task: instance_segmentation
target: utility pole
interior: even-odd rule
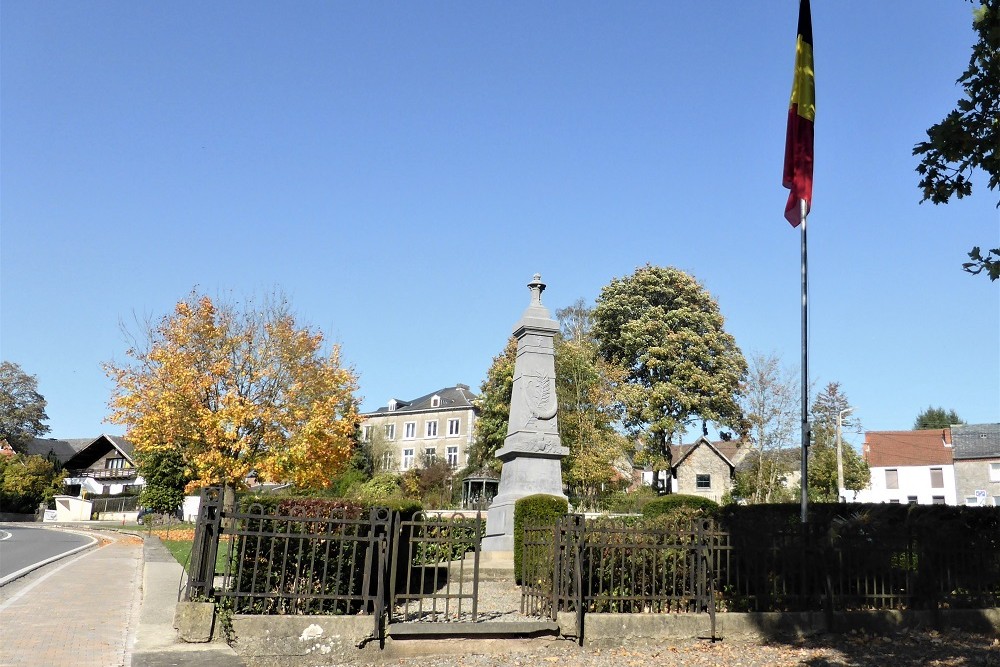
[[[837,476],[838,490],[838,502],[846,502],[846,492],[844,484],[843,462],[842,449],[842,436],[841,438],[843,416],[851,413],[855,408],[849,407],[838,412],[837,420],[836,435]]]

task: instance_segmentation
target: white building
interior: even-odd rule
[[[869,487],[858,492],[854,498],[854,502],[928,504],[957,504],[954,464],[950,428],[940,429],[908,431],[866,431],[863,453],[872,473]]]

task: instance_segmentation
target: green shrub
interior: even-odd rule
[[[381,473],[374,476],[371,480],[355,486],[351,490],[351,497],[367,505],[380,505],[401,494],[400,476],[390,473]]]
[[[718,511],[720,507],[717,503],[707,498],[699,496],[682,494],[673,494],[657,498],[645,504],[642,510],[643,516],[648,519],[666,515],[680,519],[692,518],[696,516],[714,516]]]
[[[604,503],[604,510],[611,513],[641,513],[647,504],[657,499],[658,495],[650,486],[641,486],[632,491],[617,491],[613,492],[606,497]]]
[[[516,583],[521,584],[523,541],[524,528],[528,527],[549,526],[555,524],[558,519],[567,514],[568,510],[568,503],[566,499],[544,494],[537,494],[520,498],[515,504],[514,519],[514,567]]]

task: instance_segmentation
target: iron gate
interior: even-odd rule
[[[466,515],[459,513],[427,513],[421,512],[406,520],[396,515],[393,528],[392,571],[389,579],[391,590],[388,612],[390,623],[437,622],[476,622],[478,618],[479,569],[482,538],[485,526],[481,513]]]

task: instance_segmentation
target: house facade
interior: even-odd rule
[[[467,385],[459,384],[452,387],[447,387],[412,400],[391,399],[387,405],[375,411],[362,414],[361,441],[371,448],[376,467],[381,471],[400,472],[443,460],[454,470],[467,465],[469,447],[472,442],[477,412],[473,402],[476,397]]]
[[[869,431],[865,433],[863,455],[870,468],[871,478],[869,486],[855,494],[854,502],[872,503],[929,504],[957,505],[955,469],[953,460],[952,429],[937,429],[902,431]]]
[[[686,445],[671,445],[672,465],[670,473],[670,488],[672,493],[696,495],[705,497],[718,503],[722,502],[724,496],[732,490],[736,466],[745,454],[739,442],[725,441],[712,442],[706,437],[701,437],[695,443]],[[647,470],[643,475],[643,483],[650,486],[653,481],[653,473]],[[664,483],[667,471],[660,471],[660,485]]]
[[[144,480],[137,474],[132,443],[122,437],[103,434],[96,438],[82,439],[48,439],[37,438],[28,443],[25,453],[41,456],[61,466],[68,474],[64,481],[67,495],[79,496],[84,494],[97,496],[116,495],[129,492],[137,492],[144,484]]]
[[[959,504],[974,506],[1000,506],[1000,423],[990,423],[971,425],[960,425],[951,427],[954,450],[954,472],[956,492]]]

